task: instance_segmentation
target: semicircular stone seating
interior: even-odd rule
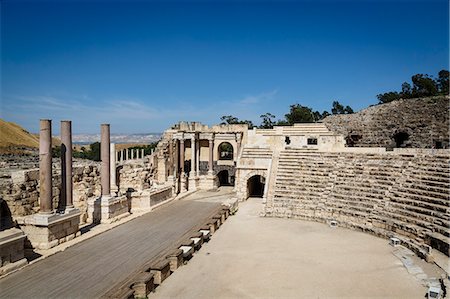
[[[358,229],[384,237],[397,236],[407,247],[429,259],[431,246],[449,256],[450,230],[450,196],[449,192],[450,180],[450,156],[448,152],[419,151],[405,154],[392,152],[378,154],[309,152],[299,149],[286,149],[281,151],[275,176],[274,189],[268,199],[265,214],[269,216],[295,218],[326,222],[336,220],[340,226]]]

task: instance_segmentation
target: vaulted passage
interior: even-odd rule
[[[248,197],[263,197],[264,192],[265,178],[259,175],[255,175],[250,178],[247,182]]]

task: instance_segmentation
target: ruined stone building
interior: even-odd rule
[[[12,233],[2,240],[17,240],[9,247],[2,241],[2,267],[23,260],[23,232],[28,233],[29,246],[48,248],[78,236],[78,224],[113,221],[137,211],[145,211],[174,198],[200,190],[214,190],[221,186],[233,186],[239,200],[243,201],[250,197],[260,197],[264,205],[263,216],[305,219],[323,222],[335,222],[342,226],[385,237],[397,237],[405,245],[431,262],[434,249],[449,256],[450,232],[450,197],[449,98],[436,98],[407,100],[371,107],[353,115],[330,116],[322,122],[275,127],[271,129],[248,129],[247,125],[225,125],[207,126],[197,122],[180,122],[165,132],[155,152],[151,155],[131,160],[116,160],[117,154],[113,146],[109,149],[109,130],[102,135],[102,163],[73,163],[73,211],[68,220],[70,224],[57,229],[50,218],[45,237],[34,238],[37,218],[43,207],[61,208],[60,194],[67,189],[61,187],[65,172],[46,163],[47,170],[54,174],[49,188],[54,192],[47,194],[46,204],[42,206],[42,193],[39,189],[39,169],[13,171],[1,180],[2,234]]]

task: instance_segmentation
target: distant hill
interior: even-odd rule
[[[24,154],[22,153],[30,154],[34,153],[38,150],[39,146],[39,135],[30,133],[23,128],[17,124],[0,119],[0,154]],[[52,137],[52,146],[60,146],[61,143],[59,139],[55,137]]]
[[[39,138],[36,136],[30,133],[18,125],[14,123],[5,121],[2,119],[0,119],[0,147],[4,148],[11,147],[18,147],[39,148]]]

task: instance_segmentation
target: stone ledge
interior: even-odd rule
[[[20,229],[16,228],[12,228],[0,232],[0,247],[9,243],[17,241],[21,239],[25,239],[25,234]]]
[[[64,214],[50,213],[52,214],[41,214],[39,213],[24,217],[20,219],[16,219],[19,225],[26,225],[45,226],[49,226],[74,217],[75,216],[79,217],[81,213],[78,209],[67,210]]]

